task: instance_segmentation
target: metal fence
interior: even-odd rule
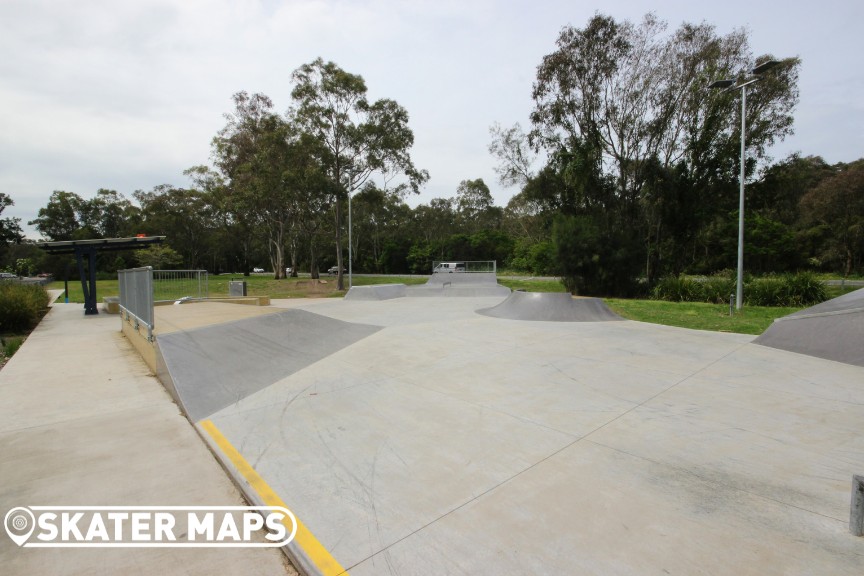
[[[153,273],[152,267],[118,270],[119,302],[121,314],[124,320],[132,322],[137,331],[142,326],[146,328],[148,341],[152,339],[154,324]]]
[[[454,260],[450,261],[433,261],[432,266],[433,272],[439,264],[456,264],[459,269],[459,272],[474,273],[496,273],[497,269],[497,261],[465,261]]]
[[[209,296],[208,279],[208,274],[206,270],[153,270],[154,300],[158,302],[185,299],[205,299]]]

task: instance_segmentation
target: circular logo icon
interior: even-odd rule
[[[18,546],[22,546],[31,535],[35,527],[35,518],[32,512],[28,508],[22,507],[16,507],[8,511],[4,520],[4,524],[6,531],[9,536]]]

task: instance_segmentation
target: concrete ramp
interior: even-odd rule
[[[778,319],[760,336],[753,342],[761,345],[860,366],[864,366],[864,288]]]
[[[346,300],[369,301],[377,301],[405,297],[407,288],[405,284],[383,284],[379,285],[359,286],[352,286],[344,298]]]
[[[569,293],[547,293],[521,292],[517,291],[512,293],[506,300],[494,307],[477,311],[481,314],[497,318],[530,321],[585,322],[614,321],[623,319],[609,309],[607,305],[599,298],[573,298]]]
[[[432,275],[425,285],[407,287],[406,297],[436,297],[440,296],[453,297],[477,297],[500,296],[504,297],[510,294],[510,289],[497,283],[497,277],[495,273],[438,273]]]
[[[191,420],[198,421],[378,331],[380,327],[345,322],[303,310],[296,309],[283,312],[157,336],[157,371],[159,377]]]

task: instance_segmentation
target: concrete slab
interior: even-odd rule
[[[776,320],[755,342],[761,345],[819,357],[864,367],[864,288]]]
[[[406,297],[485,297],[506,296],[510,294],[510,289],[497,283],[497,276],[493,273],[438,273],[430,276],[425,285],[416,285],[407,287]]]
[[[611,311],[602,299],[596,298],[575,298],[567,293],[544,293],[515,291],[508,298],[496,306],[491,308],[478,310],[478,313],[491,317],[515,320],[552,321],[573,322],[611,321],[624,320],[619,316]]]
[[[406,284],[380,284],[382,285],[358,286],[354,286],[349,289],[345,296],[345,300],[387,300],[397,298],[406,297]]]
[[[377,331],[377,327],[339,321],[303,310],[296,309],[257,316],[210,326],[157,335],[156,341],[160,357],[157,361],[160,380],[168,386],[192,421],[197,421],[259,390],[296,371]]]
[[[56,304],[0,373],[0,510],[3,514],[12,507],[43,505],[130,505],[241,505],[244,501],[192,427],[120,333],[117,316],[83,316],[80,304]],[[0,535],[0,571],[5,574],[146,574],[294,574],[278,550],[244,549],[20,549],[4,534]]]
[[[864,369],[754,345],[751,336],[685,330],[633,322],[563,322],[502,320],[475,314],[501,302],[503,298],[443,298],[285,303],[345,322],[375,325],[383,328],[212,414],[211,419],[351,574],[581,573],[854,574],[864,557],[864,541],[847,533],[851,475],[864,472],[864,387]]]

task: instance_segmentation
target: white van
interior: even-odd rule
[[[465,272],[465,262],[441,262],[436,265],[433,270],[433,274],[436,273],[452,273],[456,272],[458,273]]]

